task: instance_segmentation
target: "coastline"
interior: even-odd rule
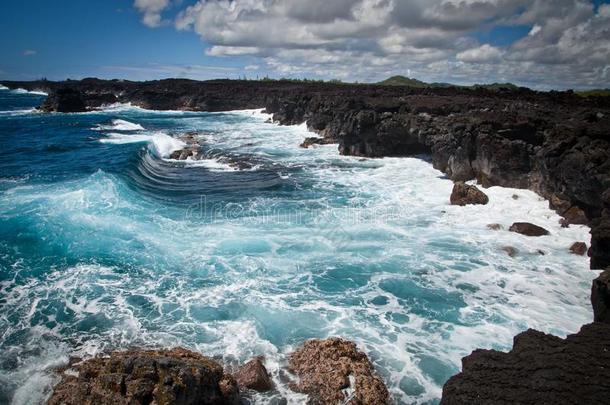
[[[288,118],[288,116],[285,111],[279,113],[278,117],[278,121],[281,123],[286,123],[290,122],[294,120],[294,118]],[[315,118],[316,117],[310,117],[309,119],[305,121],[309,127],[315,131],[322,132],[324,132],[324,136],[328,135],[328,131],[320,130],[315,128],[315,122],[312,122],[311,121],[312,118],[315,120]],[[508,227],[509,223],[507,223],[503,226]],[[491,193],[493,197],[493,191],[495,190],[491,190]],[[558,217],[555,217],[554,220],[558,220]],[[222,114],[223,112],[219,111],[218,113]],[[515,222],[517,219],[519,218],[515,218]],[[254,110],[250,110],[248,111],[252,111]],[[235,111],[232,112],[235,113]],[[278,112],[275,113],[278,114]]]

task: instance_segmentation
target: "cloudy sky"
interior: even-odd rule
[[[170,77],[188,77],[198,79],[249,77],[302,77],[372,82],[398,73],[423,80],[465,84],[502,81],[508,81],[537,88],[577,88],[610,87],[610,0],[198,0],[2,0],[0,13],[0,79],[25,79],[45,77],[52,79],[79,78],[90,76],[143,80]]]

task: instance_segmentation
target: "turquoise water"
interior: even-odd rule
[[[258,111],[213,113],[157,112],[116,105],[100,111],[78,114],[39,114],[32,110],[45,96],[0,89],[0,403],[30,404],[43,401],[56,379],[51,369],[67,362],[69,356],[91,356],[104,351],[133,346],[184,346],[221,359],[229,366],[263,353],[280,392],[252,397],[254,403],[268,403],[283,395],[292,403],[302,403],[304,398],[290,392],[279,377],[288,353],[306,339],[336,335],[354,340],[368,353],[398,403],[437,403],[443,383],[460,369],[460,359],[476,347],[507,349],[514,334],[531,327],[561,335],[577,331],[581,324],[590,320],[589,289],[594,273],[587,270],[587,260],[567,253],[572,241],[589,240],[587,227],[561,228],[546,202],[529,191],[490,187],[488,206],[455,207],[447,205],[452,183],[422,158],[365,159],[339,156],[335,144],[306,149],[297,147],[308,134],[304,127],[285,127],[265,122],[268,117]],[[196,130],[204,145],[206,160],[181,163],[168,158],[172,150],[182,147],[179,135]],[[510,224],[524,219],[551,229],[551,235],[535,239],[485,228],[490,223]],[[510,259],[500,248],[509,245],[519,249],[519,256]]]

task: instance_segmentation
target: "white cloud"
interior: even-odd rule
[[[28,49],[23,51],[23,56],[33,56],[37,54],[37,51],[35,50]]]
[[[502,58],[502,53],[499,49],[489,45],[490,44],[485,44],[462,52],[460,52],[456,55],[456,59],[463,62],[472,63],[492,63],[497,62]]]
[[[178,30],[194,30],[209,46],[206,50],[207,55],[228,57],[250,55],[266,69],[281,75],[318,75],[322,77],[342,77],[354,80],[378,80],[389,74],[404,74],[409,70],[419,78],[426,80],[467,82],[494,81],[515,81],[523,84],[545,86],[557,85],[564,87],[595,84],[601,86],[610,86],[607,64],[610,59],[610,5],[601,5],[596,12],[590,0],[265,0],[200,0],[180,12],[174,22]],[[526,25],[530,27],[529,34],[512,44],[501,46],[477,41],[477,32],[486,32],[497,26]],[[170,0],[136,0],[135,5],[143,14],[143,21],[151,26],[160,24],[162,11],[168,7]]]
[[[161,12],[167,8],[170,4],[170,0],[134,0],[134,7],[143,14],[142,18],[142,22],[146,25],[150,27],[158,27],[161,23]]]

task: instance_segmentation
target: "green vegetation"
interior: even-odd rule
[[[493,90],[510,89],[518,89],[519,87],[511,83],[476,84],[472,86],[468,86],[456,85],[448,83],[427,83],[419,80],[397,75],[377,83],[375,84],[393,86],[403,86],[415,88],[439,88],[444,87],[467,88],[473,88]]]
[[[433,86],[420,80],[414,79],[399,75],[396,75],[375,84],[391,86],[404,86],[418,88],[428,88]]]
[[[593,89],[591,90],[581,91],[577,91],[576,94],[583,97],[610,97],[610,89]]]

